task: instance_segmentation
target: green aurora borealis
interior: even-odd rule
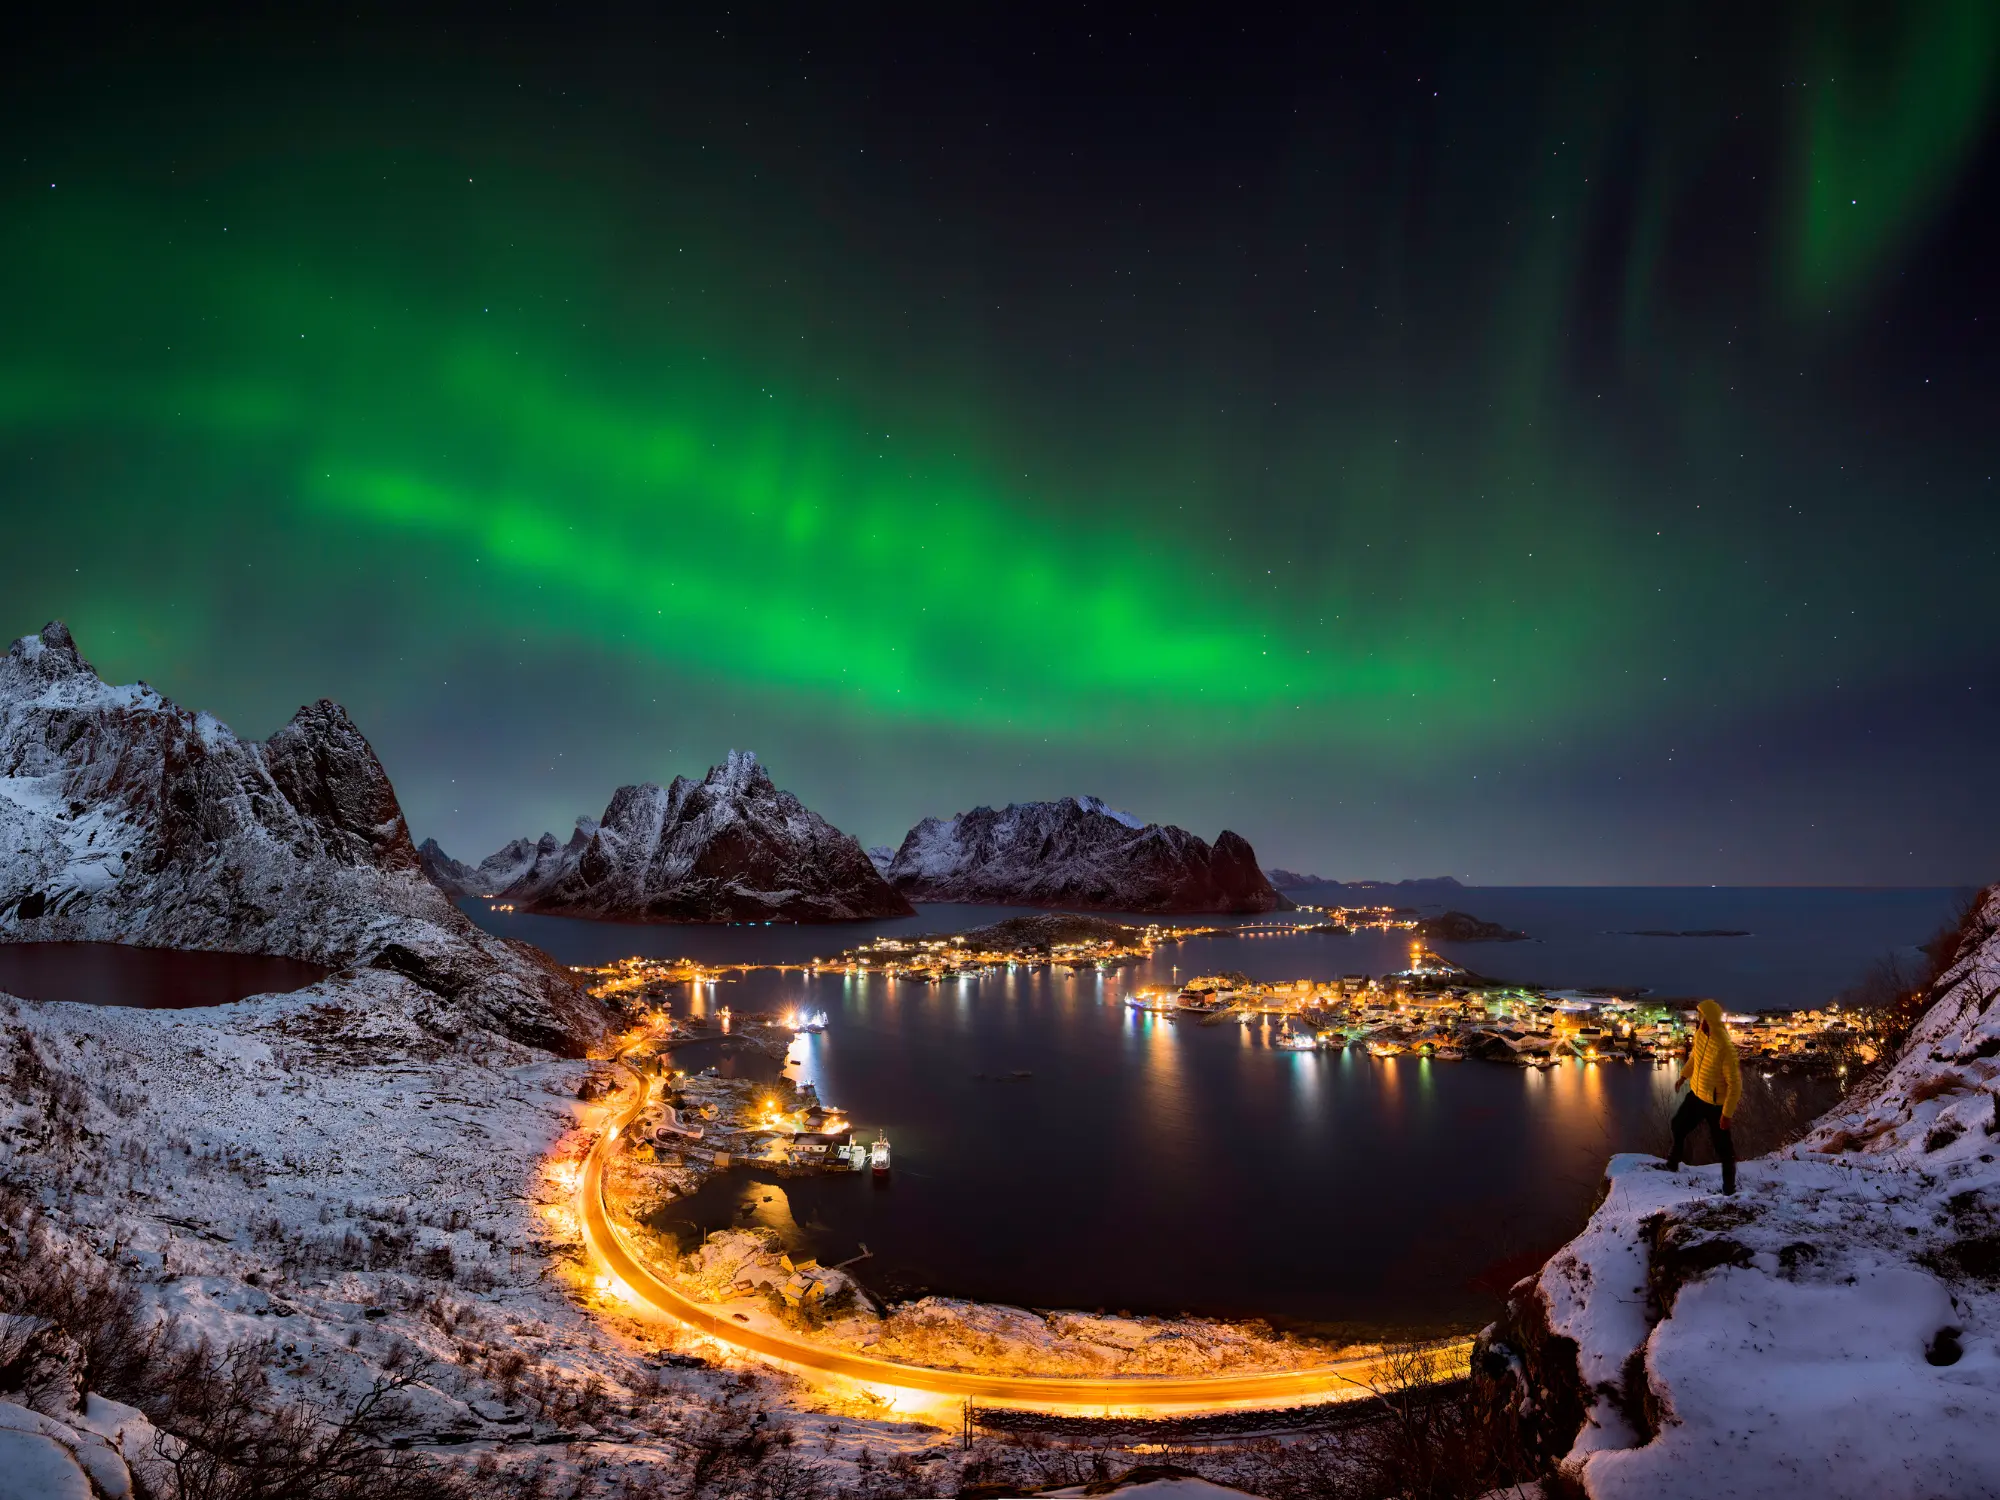
[[[234,48],[149,33],[110,61],[52,33],[4,108],[8,172],[0,205],[0,470],[14,545],[0,564],[14,634],[61,614],[96,661],[263,734],[306,696],[341,696],[382,748],[416,826],[465,856],[598,808],[617,781],[691,773],[748,744],[812,804],[871,842],[972,803],[1091,790],[1210,835],[1227,821],[1276,862],[1352,876],[1453,870],[1482,879],[1962,879],[1988,873],[1962,820],[1911,830],[1911,799],[1977,748],[1991,722],[1987,605],[1938,569],[1994,559],[1992,197],[2000,28],[1988,6],[1938,5],[1895,19],[1811,6],[1726,37],[1720,19],[1503,30],[1476,11],[1378,32],[1304,19],[1218,45],[1199,27],[1113,44],[1078,28],[927,30],[917,14],[840,29],[806,11],[768,13],[752,36],[700,16],[613,36],[513,23],[464,46],[391,22],[332,43],[253,30]],[[1911,701],[1947,717],[1945,745],[1910,759]]]

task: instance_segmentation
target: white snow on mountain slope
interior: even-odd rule
[[[179,1012],[0,999],[0,1139],[0,1326],[13,1267],[53,1263],[115,1270],[137,1289],[146,1318],[174,1317],[186,1336],[265,1345],[260,1362],[281,1395],[341,1406],[393,1371],[419,1375],[397,1430],[421,1449],[501,1465],[492,1493],[543,1493],[512,1482],[548,1463],[555,1492],[613,1496],[626,1475],[684,1484],[692,1436],[716,1421],[771,1421],[799,1434],[824,1473],[850,1477],[861,1447],[884,1459],[935,1447],[932,1430],[821,1410],[787,1411],[790,1383],[708,1365],[713,1348],[664,1326],[632,1324],[589,1276],[570,1204],[576,1166],[601,1109],[576,1097],[589,1068],[479,1031],[444,1042],[424,1023],[430,995],[397,974],[372,970],[290,994]],[[69,1428],[117,1436],[111,1405],[93,1397],[84,1411],[37,1410]]]
[[[439,1025],[473,1014],[528,1041],[575,1049],[601,1033],[603,1013],[562,971],[531,950],[483,934],[422,876],[393,788],[366,740],[341,707],[325,699],[303,708],[267,742],[242,741],[212,716],[185,710],[144,685],[110,686],[100,680],[59,622],[16,642],[0,664],[0,941],[105,941],[291,956],[328,965],[390,967],[431,989]]]
[[[1665,1173],[1651,1157],[1614,1158],[1605,1200],[1582,1235],[1516,1292],[1509,1319],[1518,1343],[1537,1347],[1545,1334],[1573,1341],[1587,1418],[1569,1457],[1593,1497],[1831,1497],[2000,1495],[2000,1119],[2000,886],[1986,893],[1959,953],[1896,1062],[1792,1148],[1743,1165],[1740,1196],[1721,1196],[1717,1167]]]
[[[753,753],[734,750],[699,783],[679,776],[665,789],[651,782],[618,788],[600,821],[581,820],[569,845],[559,848],[545,835],[532,868],[501,893],[516,905],[546,912],[628,921],[835,921],[911,914],[909,903],[890,888],[858,843],[776,787]]]
[[[434,839],[426,839],[417,849],[423,873],[450,896],[492,897],[519,880],[532,869],[542,848],[542,843],[524,838],[516,838],[472,867],[449,856]],[[561,848],[552,835],[544,834],[543,839],[551,850]]]
[[[1142,830],[1148,826],[1144,821],[1127,812],[1112,808],[1097,797],[1085,795],[1074,799],[1079,808],[1085,812],[1101,814],[1133,830]]]
[[[998,811],[983,806],[946,820],[926,818],[908,833],[889,867],[889,882],[912,899],[1071,907],[1105,910],[1181,912],[1261,912],[1290,904],[1267,881],[1249,844],[1233,832],[1224,831],[1213,846],[1177,827],[1144,823],[1089,796],[1010,806]]]
[[[483,859],[475,869],[478,884],[474,894],[485,896],[497,894],[521,878],[532,866],[537,854],[538,844],[523,838],[515,840]]]

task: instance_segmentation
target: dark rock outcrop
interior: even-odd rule
[[[618,788],[600,821],[582,819],[567,846],[545,834],[530,870],[500,894],[524,909],[609,920],[660,922],[774,921],[823,922],[911,915],[914,909],[883,878],[857,841],[806,808],[794,795],[777,789],[753,753],[731,751],[725,765],[713,767],[700,783],[679,776],[666,788],[650,783]]]
[[[907,834],[889,868],[890,883],[912,899],[1149,912],[1263,912],[1292,906],[1267,880],[1248,841],[1225,830],[1212,845],[1176,826],[1143,823],[1087,797],[973,810],[948,820],[926,819]]]
[[[1462,943],[1520,941],[1527,938],[1527,933],[1507,928],[1501,924],[1481,919],[1461,911],[1449,910],[1439,916],[1420,920],[1418,930],[1427,940],[1435,942]]]
[[[394,947],[428,972],[441,1028],[483,1023],[537,1045],[576,1051],[602,1032],[605,1013],[563,971],[475,928],[424,876],[392,785],[369,744],[341,706],[326,699],[305,707],[267,742],[244,741],[212,716],[184,709],[142,684],[112,687],[100,680],[59,621],[16,642],[0,665],[0,941],[95,940],[295,957],[336,969],[371,965]]]
[[[477,893],[478,874],[475,868],[464,864],[448,855],[434,839],[426,839],[418,848],[419,864],[423,874],[449,896],[456,898]]]

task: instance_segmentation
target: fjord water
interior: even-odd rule
[[[1610,1151],[1659,1148],[1670,1101],[1671,1068],[1567,1064],[1544,1073],[1494,1064],[1280,1052],[1265,1028],[1159,1020],[1122,1003],[1128,988],[1232,969],[1265,979],[1390,971],[1408,958],[1403,936],[1261,936],[1257,919],[1220,919],[1244,933],[1164,946],[1150,964],[1107,974],[1023,969],[933,987],[864,976],[761,972],[732,977],[684,1006],[826,1010],[829,1029],[794,1044],[792,1076],[894,1142],[895,1174],[882,1188],[866,1174],[783,1178],[753,1170],[724,1173],[663,1217],[687,1242],[726,1223],[772,1225],[800,1252],[834,1262],[870,1249],[856,1273],[888,1296],[924,1291],[1036,1306],[1212,1313],[1336,1331],[1435,1328],[1485,1319],[1508,1284],[1582,1224]],[[1483,972],[1559,985],[1649,986],[1663,994],[1714,994],[1735,1008],[1825,1001],[1881,954],[1920,942],[1950,912],[1951,892],[1760,891],[1563,892],[1476,890],[1453,904],[1539,935],[1537,942],[1454,947],[1451,955]],[[884,932],[957,931],[1010,914],[993,908],[927,907],[915,919],[839,928],[626,926],[492,912],[468,907],[493,929],[539,943],[569,963],[679,953],[708,963],[801,961]],[[1831,1101],[1832,1088],[1751,1072],[1749,1085],[1813,1110]],[[1747,928],[1749,938],[1614,938],[1612,932]]]
[[[315,983],[328,975],[326,967],[291,958],[150,947],[104,942],[35,942],[0,944],[0,992],[35,1000],[157,1009],[183,1009],[228,1004],[254,995],[289,992]]]

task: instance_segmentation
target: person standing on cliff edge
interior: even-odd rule
[[[1692,1046],[1677,1081],[1687,1083],[1689,1092],[1672,1119],[1672,1144],[1665,1168],[1671,1172],[1679,1169],[1688,1137],[1699,1124],[1706,1124],[1722,1166],[1722,1192],[1733,1195],[1736,1191],[1736,1161],[1730,1125],[1741,1099],[1740,1067],[1735,1047],[1724,1022],[1720,1004],[1712,999],[1699,1002],[1698,1023]]]

